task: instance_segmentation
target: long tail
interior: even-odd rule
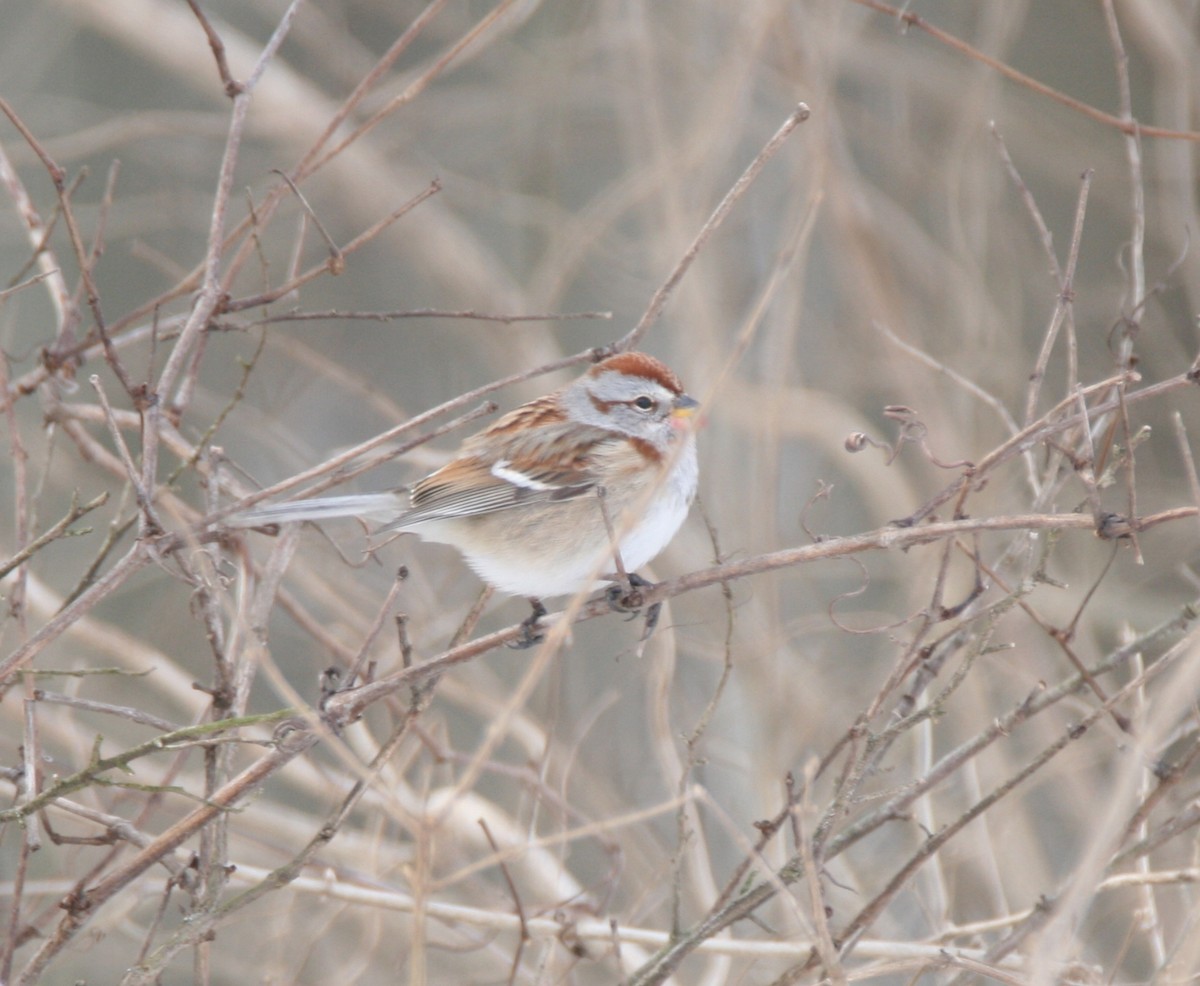
[[[228,516],[224,522],[227,526],[241,528],[309,521],[321,521],[347,517],[359,517],[383,523],[394,521],[407,506],[407,496],[395,493],[372,493],[344,495],[257,506]]]

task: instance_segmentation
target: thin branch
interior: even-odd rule
[[[185,0],[204,30],[215,59],[219,75],[226,93],[229,97],[234,97],[243,91],[243,86],[233,78],[226,58],[225,46],[218,34],[199,6],[197,0]]]
[[[311,747],[317,741],[318,735],[294,721],[289,733],[278,729],[279,741],[276,747],[212,794],[205,803],[168,828],[115,870],[95,884],[73,895],[64,905],[67,911],[53,934],[45,940],[28,962],[16,980],[19,984],[30,984],[37,980],[48,964],[108,900],[222,813],[246,798],[293,759]]]
[[[618,352],[635,348],[652,325],[657,320],[671,293],[682,279],[696,257],[712,235],[719,227],[737,202],[752,184],[765,165],[783,145],[797,127],[809,118],[810,110],[804,103],[800,103],[773,136],[764,146],[729,190],[700,230],[671,273],[655,293],[637,324],[615,344],[614,350]]]
[[[1089,170],[1082,174],[1076,209],[1074,226],[1066,263],[1058,289],[1058,295],[1051,319],[1044,335],[1041,349],[1029,378],[1024,419],[1026,426],[1033,420],[1045,375],[1057,336],[1064,319],[1068,319],[1073,308],[1074,294],[1074,280],[1082,239],[1082,230],[1093,173]],[[1074,332],[1069,337],[1067,391],[1074,390],[1077,385],[1077,359]]]
[[[294,292],[304,285],[327,273],[337,274],[345,267],[345,258],[369,243],[385,230],[425,201],[441,191],[441,183],[435,179],[423,190],[360,233],[343,247],[333,246],[330,256],[324,261],[288,279],[283,285],[246,298],[226,299],[221,307],[223,312],[233,312],[265,306]]]
[[[224,246],[224,229],[234,174],[246,121],[255,88],[263,73],[285,39],[302,1],[291,0],[241,90],[233,99],[233,109],[214,196],[199,296],[157,381],[156,391],[164,401],[182,372],[204,327],[216,310],[221,296],[220,267]]]
[[[478,21],[433,62],[431,66],[401,92],[372,114],[332,147],[319,156],[307,156],[303,167],[296,169],[295,175],[298,179],[306,177],[322,167],[346,148],[359,140],[396,111],[414,100],[466,50],[481,39],[489,29],[495,26],[514,4],[516,0],[502,0],[496,6]],[[432,3],[400,41],[407,42],[410,33],[421,28],[438,8]],[[400,42],[392,48],[399,48]]]
[[[905,550],[914,546],[973,533],[1025,530],[1094,530],[1093,518],[1082,514],[1050,514],[1046,515],[1013,515],[932,523],[913,528],[889,527],[858,535],[838,538],[725,563],[641,588],[646,606],[687,592],[762,573],[874,550]],[[525,628],[519,623],[465,643],[428,660],[333,697],[326,707],[336,724],[356,720],[369,705],[400,690],[410,688],[446,670],[520,638]],[[603,597],[584,604],[573,612],[547,614],[540,623],[551,630],[560,630],[565,618],[571,622],[589,620],[614,611]],[[1200,508],[1190,506],[1171,509],[1136,520],[1131,527],[1141,530],[1200,516]]]
[[[1136,125],[1100,110],[1055,89],[1015,69],[1005,62],[989,55],[930,23],[915,13],[875,0],[851,0],[853,2],[893,18],[908,27],[916,27],[940,42],[964,55],[985,65],[1007,78],[1039,94],[1047,97],[1095,121],[1127,134],[1131,133]],[[1144,137],[1200,142],[1200,132],[1184,131],[1148,126],[1141,126],[1136,128]]]
[[[493,313],[471,310],[447,310],[427,308],[418,308],[398,311],[374,312],[343,311],[335,310],[307,312],[296,311],[264,317],[245,324],[245,328],[271,324],[299,321],[348,320],[383,322],[414,318],[441,318],[500,322],[506,325],[529,322],[584,320],[612,320],[613,314],[609,311],[515,314]]]
[[[0,695],[13,672],[22,668],[28,663],[44,648],[95,607],[97,603],[119,589],[132,574],[150,563],[151,556],[144,543],[140,542],[132,547],[127,554],[102,576],[0,662]]]
[[[67,514],[5,562],[0,563],[0,580],[6,576],[17,567],[25,562],[43,547],[67,534],[67,530],[74,522],[107,502],[109,494],[105,492],[82,504],[73,503]]]

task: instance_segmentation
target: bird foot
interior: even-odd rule
[[[541,618],[547,615],[547,611],[541,601],[536,599],[531,599],[532,613],[520,624],[521,632],[520,636],[508,644],[509,649],[528,649],[541,643],[544,639],[540,626]]]
[[[635,617],[645,605],[644,596],[641,590],[652,587],[653,583],[634,573],[627,575],[627,581],[621,580],[615,582],[605,589],[605,598],[611,608],[619,612],[628,613]]]
[[[605,590],[605,598],[612,609],[629,614],[628,619],[632,620],[640,614],[646,602],[642,590],[653,587],[654,583],[634,573],[629,573],[627,585],[617,581]],[[661,603],[653,603],[646,610],[643,631],[640,639],[643,643],[650,637],[658,623],[661,610]]]

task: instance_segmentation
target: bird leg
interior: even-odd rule
[[[530,598],[532,613],[520,624],[521,632],[519,637],[508,645],[511,649],[526,649],[535,646],[543,641],[544,637],[540,630],[540,620],[547,615],[547,610],[540,600],[535,598]]]
[[[600,484],[595,489],[599,507],[613,554],[615,575],[609,576],[614,583],[606,589],[606,598],[610,606],[615,610],[637,614],[643,605],[641,594],[638,590],[651,584],[635,573],[627,573],[606,503],[607,489]]]
[[[604,486],[597,486],[596,491],[599,505],[613,552],[613,558],[616,571],[615,582],[605,590],[605,597],[611,608],[617,611],[630,613],[629,619],[633,619],[639,614],[645,601],[640,590],[655,585],[636,573],[629,573],[625,569],[605,500],[607,491]],[[647,640],[657,625],[661,609],[661,603],[654,603],[648,608],[641,641]]]

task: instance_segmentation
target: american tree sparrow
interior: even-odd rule
[[[543,612],[538,599],[590,590],[647,564],[670,542],[684,520],[697,489],[698,467],[694,434],[688,421],[699,404],[684,392],[678,377],[658,359],[640,352],[627,352],[603,360],[568,386],[519,407],[465,440],[454,459],[413,486],[407,503],[396,493],[339,496],[257,507],[229,518],[233,526],[245,527],[356,516],[384,521],[378,532],[412,532],[426,540],[453,545],[482,580],[502,592],[532,599],[536,618]]]

